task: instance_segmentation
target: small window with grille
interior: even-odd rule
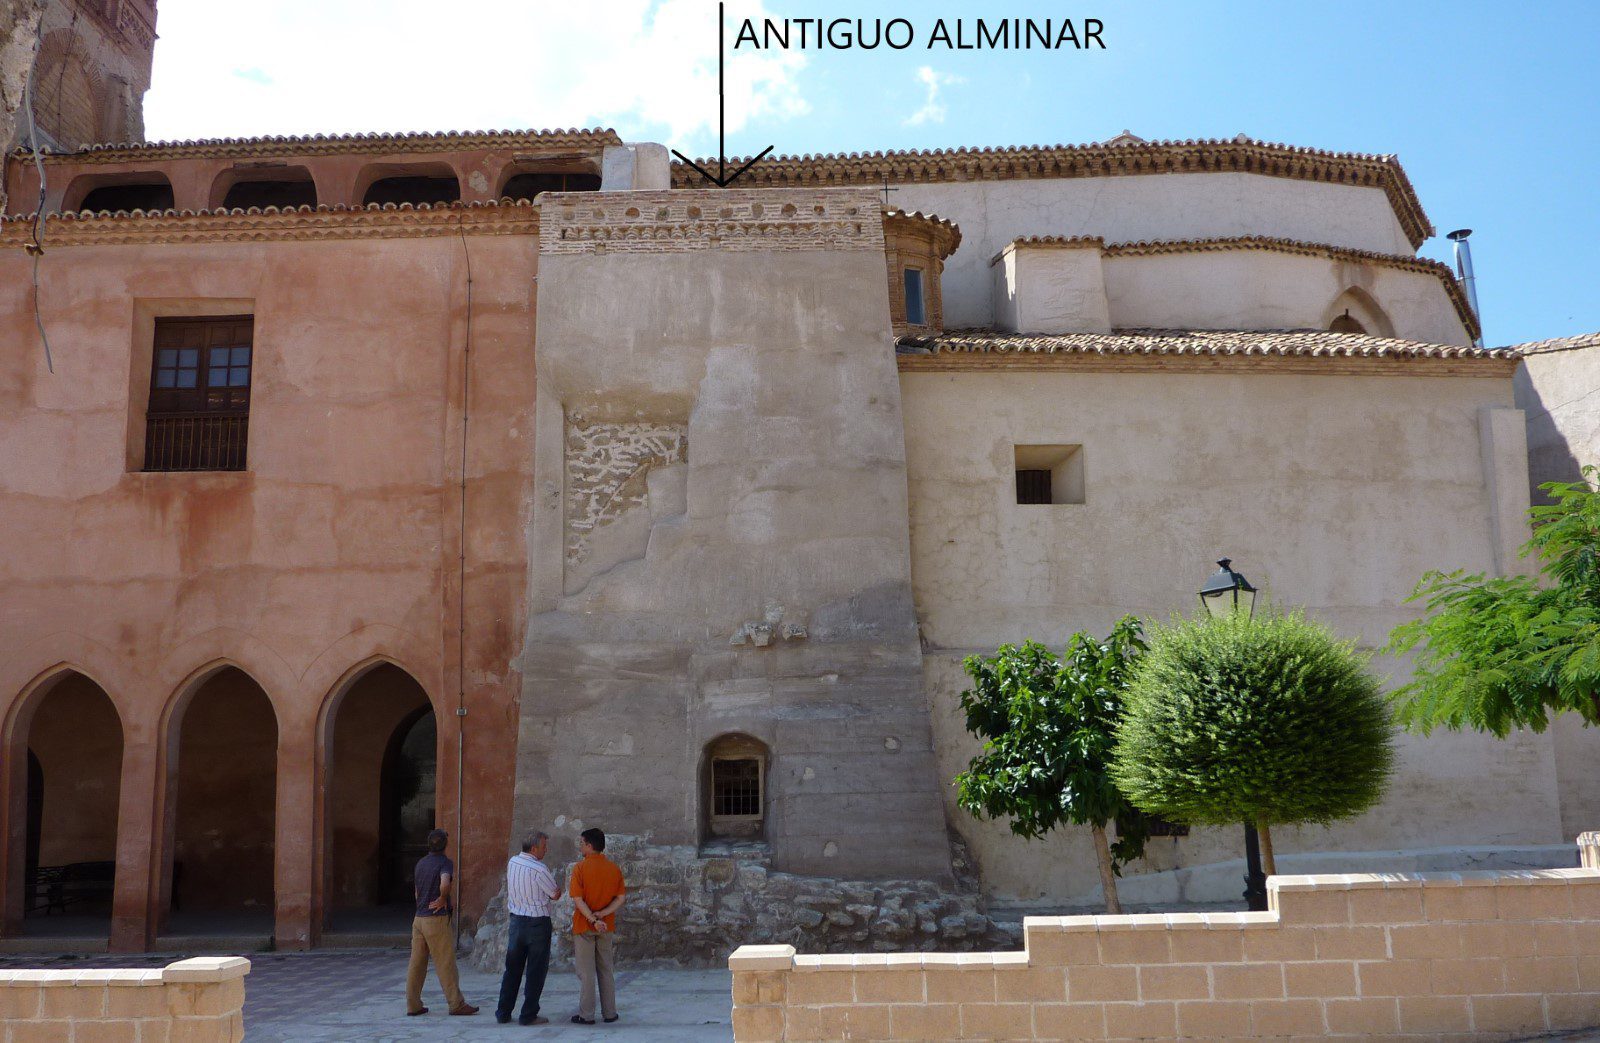
[[[717,760],[713,766],[713,817],[720,817],[760,815],[761,802],[760,783],[760,761],[753,759],[736,760]]]
[[[251,315],[193,319],[156,319],[150,393],[147,412],[144,471],[220,471],[245,469],[253,355],[253,323]]]
[[[764,828],[766,748],[758,740],[740,735],[728,735],[714,742],[709,749],[706,782],[707,831],[711,837],[732,838],[759,838]]]

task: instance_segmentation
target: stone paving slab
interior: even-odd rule
[[[612,1025],[579,1026],[568,1020],[577,1007],[577,981],[572,971],[551,969],[540,1010],[552,1023],[536,1027],[497,1024],[492,1016],[500,977],[461,966],[461,989],[468,1000],[482,1009],[472,1017],[449,1017],[435,977],[430,973],[423,995],[431,1014],[415,1018],[404,1015],[405,952],[381,951],[250,954],[252,966],[246,982],[245,1030],[250,1043],[327,1043],[356,1040],[409,1041],[491,1038],[570,1041],[599,1039],[624,1032],[631,1038],[669,1043],[731,1043],[731,975],[725,970],[618,969],[618,1022]],[[0,968],[160,967],[182,956],[173,954],[124,956],[87,955],[72,957],[41,954],[32,957],[8,955],[0,959]]]

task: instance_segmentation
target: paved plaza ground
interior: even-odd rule
[[[358,1040],[424,1041],[491,1038],[578,1041],[620,1036],[663,1043],[731,1041],[731,980],[727,970],[633,970],[621,966],[618,973],[619,1021],[612,1025],[579,1026],[568,1022],[577,1005],[577,980],[570,970],[552,970],[540,1012],[552,1020],[546,1027],[499,1026],[492,1017],[499,977],[461,966],[463,994],[482,1011],[471,1017],[449,1017],[435,978],[430,974],[423,998],[432,1013],[416,1018],[404,1016],[404,981],[407,953],[390,950],[371,951],[249,954],[253,966],[246,980],[245,1029],[250,1043],[315,1043]],[[141,956],[4,956],[0,968],[160,967],[181,955]]]

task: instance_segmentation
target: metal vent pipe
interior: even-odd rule
[[[1458,278],[1464,287],[1472,312],[1478,321],[1480,332],[1473,342],[1481,348],[1484,343],[1481,332],[1483,323],[1475,287],[1475,279],[1470,246],[1468,240],[1473,231],[1469,227],[1449,232],[1447,237],[1454,243],[1454,256]]]

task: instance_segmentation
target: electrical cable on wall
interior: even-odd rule
[[[36,326],[41,340],[48,372],[54,374],[53,355],[43,321],[40,300],[40,266],[44,250],[42,242],[47,194],[47,180],[39,143],[34,111],[34,97],[36,92],[37,58],[42,49],[44,18],[40,18],[36,33],[34,60],[23,88],[22,108],[28,129],[28,147],[37,172],[39,191],[30,240],[24,248],[31,258],[33,310]],[[74,9],[72,25],[76,25],[77,13]]]
[[[470,409],[470,359],[473,317],[473,272],[469,246],[464,230],[464,213],[458,216],[458,231],[465,261],[466,287],[465,337],[463,350],[462,419],[459,489],[458,578],[457,717],[458,731],[456,823],[458,832],[456,891],[459,896],[464,894],[465,831],[464,824],[464,773],[466,715],[464,682],[465,630],[466,524],[468,444]],[[460,926],[458,902],[456,928]]]

